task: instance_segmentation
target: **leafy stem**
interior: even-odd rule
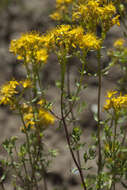
[[[99,82],[98,87],[98,111],[97,115],[98,117],[98,121],[97,126],[98,126],[97,130],[98,144],[98,149],[99,153],[98,158],[98,177],[100,173],[101,173],[102,167],[102,161],[101,146],[101,125],[100,121],[101,121],[100,117],[101,109],[101,91],[102,83],[101,85],[102,81],[101,66],[101,55],[100,48],[97,53],[98,65],[98,84]],[[98,190],[100,190],[100,181],[99,179]]]
[[[86,188],[86,184],[85,184],[83,175],[82,170],[79,165],[77,161],[71,146],[70,137],[69,139],[69,134],[66,121],[66,118],[64,114],[64,90],[65,77],[66,67],[66,59],[64,55],[64,57],[61,61],[60,59],[61,69],[61,115],[64,128],[67,142],[69,147],[70,152],[73,160],[79,172],[82,183],[84,190],[88,189]]]

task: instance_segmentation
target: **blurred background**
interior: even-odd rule
[[[39,31],[42,33],[46,31],[57,24],[49,19],[49,14],[51,14],[55,8],[55,0],[0,0],[0,85],[13,78],[20,79],[25,75],[23,67],[16,61],[16,57],[9,53],[9,45],[11,40],[19,37],[23,33],[34,30]],[[56,159],[54,160],[48,173],[48,180],[49,190],[77,190],[81,188],[80,183],[78,178],[78,174],[73,174],[72,171],[75,167],[72,161],[69,153],[67,149],[66,142],[64,137],[64,133],[62,129],[58,130],[57,127],[57,122],[56,125],[49,129],[46,134],[47,143],[47,147],[54,148],[58,150],[58,154]],[[97,103],[97,90],[98,82],[95,77],[90,77],[86,76],[83,82],[88,84],[88,88],[81,95],[83,101],[84,99],[87,103],[87,109],[83,111],[79,119],[79,124],[81,125],[83,132],[83,138],[85,142],[89,143],[91,133],[96,131],[96,122],[93,117],[94,110],[96,109]],[[56,82],[59,78],[59,66],[56,57],[52,55],[48,63],[45,67],[43,71],[41,76],[43,85],[45,86],[49,85],[51,87],[47,89],[46,93],[48,99],[55,102],[55,108],[56,113],[59,113],[59,91],[56,87]],[[15,135],[19,137],[19,143],[23,141],[23,134],[20,133],[20,129],[21,123],[18,115],[14,114],[6,108],[0,105],[0,145],[4,139]],[[111,48],[115,40],[116,39],[123,36],[123,27],[121,24],[121,27],[115,26],[109,31],[104,45],[105,47],[102,52],[103,57],[102,61],[103,66],[106,66],[110,59],[107,55],[106,48]],[[105,99],[106,91],[113,88],[117,85],[117,81],[120,77],[119,69],[117,66],[111,70],[107,76],[103,77],[102,86],[102,105]],[[70,62],[71,72],[72,88],[75,80],[75,76],[78,76],[79,72],[79,67],[80,63],[74,57]],[[88,66],[89,72],[94,73],[96,70],[96,60],[95,55],[90,53],[88,57],[88,62],[90,63]],[[6,190],[12,190],[11,181],[8,175],[5,180],[5,184]],[[0,154],[0,158],[7,157],[6,153],[1,149]],[[89,164],[93,166],[93,171],[97,170],[96,169],[96,163],[93,161]],[[104,117],[104,113],[102,111],[102,117]]]

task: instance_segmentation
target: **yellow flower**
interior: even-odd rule
[[[73,7],[72,20],[76,21],[78,19],[82,20],[84,23],[84,24],[88,26],[89,25],[95,22],[97,22],[97,19],[99,16],[98,12],[99,4],[97,1],[93,0],[88,0],[90,1],[84,1],[78,4],[75,4],[74,9]]]
[[[106,104],[104,106],[105,111],[106,110],[110,110],[111,108],[115,110],[115,111],[119,111],[123,108],[127,108],[127,95],[122,96],[121,94],[117,95],[117,91],[109,91],[107,94],[108,99],[106,99]]]
[[[108,31],[113,25],[118,24],[116,25],[120,26],[119,17],[119,15],[116,15],[117,11],[116,13],[116,8],[114,4],[113,3],[109,3],[109,4],[106,5],[106,3],[102,9],[102,12],[99,13],[101,13],[100,16],[101,23],[104,31]]]
[[[15,96],[18,92],[16,89],[16,88],[19,84],[20,83],[15,80],[11,80],[13,81],[10,81],[1,87],[0,92],[0,104],[6,104],[4,105],[8,104],[12,106],[13,106],[13,102],[14,94]]]
[[[44,109],[41,108],[39,111],[38,118],[39,116],[39,124],[43,126],[46,126],[54,124],[55,120],[54,116],[49,113],[49,112]]]
[[[41,62],[41,61],[45,63],[47,62],[48,55],[47,50],[48,49],[40,49],[40,50],[36,52],[36,58],[37,62]]]
[[[46,47],[49,52],[52,48],[52,46],[55,42],[54,35],[54,29],[51,30],[47,32],[47,33],[42,36],[41,40],[44,45],[44,47]]]
[[[118,93],[119,92],[115,91],[112,90],[107,92],[107,96],[106,97],[110,98],[114,95]]]
[[[76,21],[81,23],[85,28],[88,32],[92,32],[96,33],[97,27],[98,25],[102,26],[103,31],[107,31],[108,30],[115,24],[119,25],[119,15],[116,15],[116,9],[115,4],[111,3],[112,2],[108,3],[107,0],[85,0],[81,0],[74,4],[72,11],[72,21]]]
[[[83,40],[81,40],[79,45],[81,49],[89,49],[87,50],[95,49],[95,50],[100,48],[101,46],[101,40],[96,37],[93,33],[89,33],[85,35],[84,35],[82,39]]]
[[[40,100],[39,100],[37,104],[41,106],[43,106],[46,102],[46,100],[42,99]]]
[[[111,3],[108,4],[104,6],[104,8],[103,12],[104,10],[103,14],[106,14],[103,16],[108,16],[109,18],[109,15],[112,16],[116,13],[116,9],[114,5]]]
[[[33,129],[35,129],[39,127],[41,129],[46,129],[44,128],[50,125],[53,125],[55,121],[55,119],[53,115],[49,113],[46,109],[45,109],[40,106],[43,106],[45,102],[42,100],[41,100],[36,104],[39,106],[36,110],[38,111],[35,113],[34,107],[30,106],[26,104],[24,104],[21,108],[23,116],[23,118],[25,125],[24,127],[28,128],[29,127]]]
[[[31,121],[34,117],[33,113],[26,113],[24,116],[24,120],[27,121]]]
[[[20,82],[22,84],[23,88],[27,88],[32,87],[32,82],[28,79],[25,80]]]
[[[22,59],[26,62],[24,63],[29,63],[33,62],[33,60],[37,63],[41,61],[42,61],[46,62],[48,55],[47,56],[47,51],[48,50],[44,49],[43,38],[43,36],[41,36],[37,33],[33,32],[29,33],[27,33],[22,35],[19,39],[15,40],[12,40],[11,43],[10,48],[10,52],[14,53],[14,55],[17,55],[17,59]]]
[[[32,106],[25,103],[24,102],[21,106],[21,110],[23,115],[23,118],[25,126],[24,126],[27,130],[28,127],[34,129],[35,129],[36,124],[35,121],[35,114],[34,114]]]
[[[104,105],[104,109],[107,110],[111,109],[112,107],[112,103],[110,99],[106,99],[106,104]]]
[[[61,25],[59,26],[58,26],[50,31],[44,36],[43,40],[45,45],[48,50],[52,50],[52,51],[56,50],[60,50],[64,49],[69,50],[71,46],[72,42],[71,43],[71,38],[69,33],[71,30],[71,26],[69,25]]]
[[[121,38],[117,40],[116,40],[114,44],[114,47],[117,48],[122,47],[124,45],[125,41],[125,40]]]
[[[84,29],[80,26],[75,27],[77,28],[73,28],[68,32],[69,38],[70,36],[73,40],[73,36],[75,38],[74,41],[78,38],[78,40],[82,40],[80,39],[82,38],[84,33]]]
[[[25,113],[23,117],[25,123],[25,127],[28,128],[28,127],[32,128],[36,128],[35,127],[34,114],[30,112],[26,113]]]
[[[115,16],[112,20],[112,25],[118,24],[116,25],[119,26],[120,26],[120,22],[119,19],[120,15]]]
[[[54,33],[56,36],[59,35],[57,36],[62,35],[66,35],[67,33],[71,28],[71,26],[69,25],[65,25],[63,24],[61,25],[55,28],[57,29],[54,30]]]
[[[50,16],[51,19],[59,21],[62,19],[62,16],[60,12],[57,11],[52,14]]]
[[[79,26],[76,27],[68,25],[61,25],[53,29],[48,33],[44,36],[43,41],[44,39],[44,43],[47,49],[51,49],[53,51],[54,49],[59,51],[63,50],[64,51],[66,50],[67,52],[71,50],[71,51],[75,49],[73,48],[78,48],[90,50],[96,50],[100,48],[101,46],[101,40],[97,38],[97,36],[93,33],[88,33],[84,34],[84,30],[83,27]]]

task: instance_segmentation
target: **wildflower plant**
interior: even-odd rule
[[[44,132],[48,127],[49,125],[53,125],[55,121],[55,117],[50,113],[48,103],[45,98],[43,91],[40,86],[39,69],[46,63],[48,56],[47,50],[41,47],[38,43],[40,39],[39,34],[35,33],[24,34],[20,39],[15,40],[11,42],[10,51],[16,55],[17,55],[17,59],[23,59],[23,66],[25,67],[27,75],[25,80],[18,81],[14,79],[10,81],[1,87],[0,94],[0,103],[6,105],[21,116],[22,125],[20,128],[21,132],[26,136],[26,140],[20,147],[17,151],[16,144],[17,138],[12,137],[11,139],[5,141],[3,144],[4,147],[9,154],[10,160],[9,164],[15,172],[14,186],[19,189],[32,189],[36,187],[38,190],[38,183],[43,177],[45,189],[46,185],[45,177],[47,168],[51,160],[52,155],[50,150],[46,150],[45,146],[42,139],[44,138]],[[18,188],[16,183],[22,184]],[[15,159],[15,153],[16,155],[16,162]],[[20,169],[23,168],[23,170]]]
[[[105,106],[104,104],[103,108],[107,117],[103,120],[101,118],[101,97],[102,77],[116,62],[121,61],[126,65],[126,47],[124,47],[124,41],[122,38],[113,45],[117,50],[110,53],[113,59],[113,63],[108,65],[103,70],[101,52],[107,33],[113,25],[120,25],[119,17],[123,14],[122,9],[124,6],[123,1],[118,0],[56,0],[56,11],[49,16],[60,23],[55,28],[51,29],[43,34],[34,31],[22,34],[20,38],[11,41],[10,48],[10,52],[14,54],[20,62],[22,59],[22,64],[26,71],[26,78],[20,81],[13,79],[1,87],[0,92],[0,104],[4,104],[19,115],[21,119],[22,125],[20,129],[25,136],[25,142],[17,148],[16,144],[17,138],[13,137],[4,141],[3,146],[9,155],[9,161],[2,160],[2,165],[12,168],[14,175],[13,185],[15,189],[25,189],[29,190],[36,189],[38,190],[40,182],[43,181],[43,189],[48,190],[46,176],[51,158],[55,156],[55,150],[46,150],[45,139],[45,132],[47,128],[55,124],[56,119],[65,132],[65,138],[73,160],[81,180],[81,189],[88,190],[100,190],[105,189],[109,190],[116,189],[117,183],[121,183],[125,189],[127,186],[125,182],[127,178],[127,164],[126,157],[127,153],[126,144],[126,128],[127,98],[127,94],[118,90],[112,90],[107,93]],[[84,109],[85,105],[80,99],[80,92],[87,89],[83,82],[85,75],[92,77],[87,68],[87,56],[90,51],[95,52],[97,59],[97,70],[94,75],[98,80],[98,101],[96,117],[97,127],[97,131],[91,143],[87,148],[86,142],[81,140],[82,132],[78,116],[77,105],[81,105],[80,110]],[[52,109],[52,104],[46,100],[46,96],[40,76],[40,71],[48,62],[48,58],[52,52],[56,54],[59,63],[57,67],[60,67],[60,79],[56,86],[59,88],[60,100],[60,115],[57,115]],[[73,57],[77,57],[81,63],[80,73],[73,91],[68,70],[70,69],[69,64],[69,59]],[[96,160],[97,164],[96,174],[92,174],[91,167],[86,166],[90,160]],[[4,190],[4,181],[1,180],[2,189]],[[100,33],[98,36],[98,27],[100,27]],[[120,66],[125,69],[124,66]]]

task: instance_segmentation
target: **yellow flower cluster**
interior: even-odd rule
[[[13,106],[14,96],[15,95],[19,92],[16,90],[17,85],[18,86],[19,86],[19,82],[15,81],[17,80],[13,80],[6,83],[6,84],[1,87],[0,92],[0,104],[8,105]]]
[[[74,21],[78,20],[82,20],[86,22],[87,21],[88,23],[89,19],[93,19],[91,18],[95,19],[98,15],[99,14],[98,11],[98,6],[99,6],[98,2],[94,1],[89,0],[91,1],[81,3],[77,6],[75,6],[72,14],[72,20]]]
[[[95,49],[99,49],[101,44],[101,40],[100,40],[92,33],[85,34],[84,31],[84,30],[81,26],[73,27],[69,26],[71,25],[61,25],[50,31],[45,35],[43,39],[44,41],[45,47],[48,49],[62,50],[66,50],[68,52],[69,50],[73,50],[75,48],[79,48],[87,50]]]
[[[45,63],[46,63],[48,57],[47,50],[48,49],[44,48],[39,50],[36,52],[36,59],[38,62],[42,62],[41,61]]]
[[[46,110],[41,108],[42,109],[39,109],[38,117],[39,119],[38,123],[41,127],[41,125],[46,126],[54,124],[55,118],[52,116],[54,115],[52,115],[47,111]]]
[[[117,91],[109,91],[107,94],[107,98],[109,99],[106,99],[106,104],[104,106],[105,111],[106,110],[110,110],[112,108],[116,111],[118,111],[122,109],[123,108],[127,108],[127,95],[122,96],[120,93],[119,95]]]
[[[45,108],[42,107],[42,102],[44,103],[44,101],[39,101],[41,102],[37,104],[39,105],[39,106],[35,114],[34,107],[30,106],[25,103],[22,106],[23,119],[25,124],[25,127],[28,128],[30,127],[31,128],[35,129],[36,127],[43,128],[43,130],[46,126],[53,125],[55,121],[55,120],[54,116],[48,112]]]
[[[20,38],[16,40],[12,40],[11,43],[10,48],[10,52],[14,53],[17,57],[17,59],[23,59],[25,63],[33,63],[33,60],[35,63],[39,63],[41,62],[46,63],[48,56],[48,54],[47,49],[46,49],[43,47],[42,38],[38,33],[25,33],[27,34],[23,34]]]
[[[115,24],[120,25],[119,21],[119,17],[120,16],[116,15],[116,9],[113,3],[107,3],[107,1],[102,3],[102,1],[92,0],[88,0],[90,1],[83,1],[83,2],[78,4],[78,6],[76,5],[73,9],[72,16],[72,20],[77,22],[77,21],[83,24],[88,30],[89,31],[93,32],[96,31],[97,26],[100,25],[102,26],[104,32],[105,31],[109,30],[109,28]]]
[[[74,48],[80,48],[86,50],[95,50],[99,49],[101,44],[101,40],[98,39],[94,33],[89,33],[85,34],[83,27],[79,26],[74,27],[76,26],[64,25],[64,24],[56,27],[49,31],[45,34],[40,36],[39,34],[35,33],[27,33],[22,35],[19,39],[11,41],[10,50],[10,52],[15,53],[13,54],[17,55],[17,59],[23,59],[25,64],[26,63],[36,63],[34,64],[41,63],[41,62],[46,63],[48,56],[49,51],[61,51],[65,50],[67,52],[71,51],[69,50],[74,50]]]
[[[82,49],[87,48],[88,50],[92,49],[96,49],[95,50],[99,49],[101,44],[101,40],[98,39],[94,34],[95,33],[89,33],[85,35],[84,35],[82,39],[82,41],[80,41],[80,48],[84,48]]]
[[[33,112],[31,113],[32,112],[24,114],[23,120],[24,118],[25,126],[26,128],[30,127],[31,128],[35,128],[36,121],[35,123],[34,119],[34,115]]]
[[[121,38],[117,40],[116,40],[113,45],[114,45],[115,48],[119,48],[123,47],[123,46],[125,42],[126,41],[122,38]]]
[[[14,109],[16,101],[16,96],[14,96],[19,94],[19,90],[15,88],[17,88],[17,87],[25,89],[33,87],[32,86],[32,82],[28,79],[24,79],[26,80],[20,81],[12,80],[3,85],[0,90],[0,104],[8,105],[13,109]]]
[[[68,40],[68,33],[71,28],[71,26],[69,25],[59,25],[61,26],[56,26],[58,27],[51,29],[53,30],[48,31],[46,35],[45,34],[43,40],[46,47],[47,48],[53,50],[57,48],[62,48],[60,47],[66,48],[67,44],[69,43]]]
[[[56,11],[52,14],[50,16],[53,20],[57,20],[58,21],[63,19],[63,20],[67,18],[71,21],[78,23],[84,27],[89,31],[87,32],[96,32],[97,26],[100,25],[102,26],[103,32],[105,32],[109,30],[110,28],[111,27],[116,24],[119,26],[120,25],[119,18],[119,14],[118,16],[116,10],[116,6],[119,2],[114,1],[100,0],[80,0],[76,1],[72,0],[57,0],[56,3]],[[71,9],[70,7],[71,5]]]

